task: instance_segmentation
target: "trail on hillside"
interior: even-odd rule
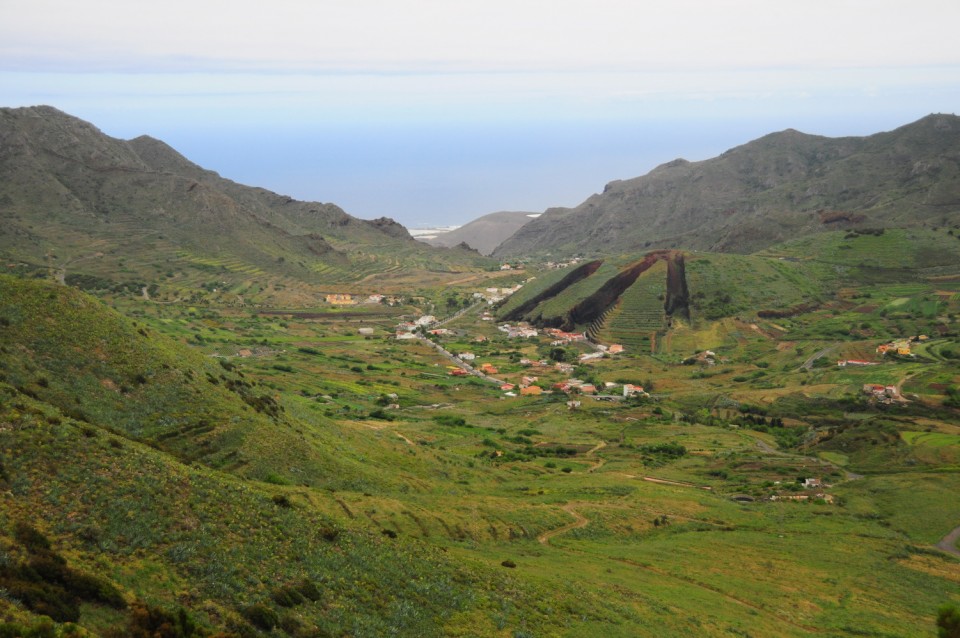
[[[607,443],[602,439],[596,446],[585,453],[585,457],[592,457],[598,451],[606,447]],[[590,468],[587,469],[588,474],[594,472],[606,463],[606,458],[598,457]]]
[[[689,482],[665,479],[649,476],[642,476],[642,480],[655,483],[681,487],[687,487],[711,491],[713,487],[707,486],[701,486]]]
[[[957,549],[957,544],[960,539],[960,525],[954,529],[936,544],[936,548],[940,549],[940,550],[958,557],[960,557],[960,550]]]
[[[574,509],[575,503],[570,503],[565,505],[561,508],[575,518],[574,522],[546,532],[540,535],[537,539],[540,544],[548,544],[551,539],[559,535],[575,529],[586,527],[590,521]]]

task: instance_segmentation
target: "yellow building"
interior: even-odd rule
[[[344,293],[326,294],[326,302],[333,305],[355,305],[357,302],[353,295]]]

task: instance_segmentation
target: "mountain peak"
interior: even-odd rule
[[[497,248],[495,256],[616,252],[658,248],[683,248],[724,252],[751,252],[792,237],[834,229],[814,213],[823,210],[840,212],[845,224],[889,226],[960,223],[960,119],[953,115],[934,114],[893,131],[865,137],[828,137],[804,133],[792,128],[769,134],[729,150],[715,158],[691,163],[678,159],[659,166],[644,176],[609,183],[603,194],[592,196],[563,216],[545,215],[524,227]]]

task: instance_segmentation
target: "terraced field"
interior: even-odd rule
[[[666,291],[666,277],[667,265],[665,261],[659,261],[637,279],[637,280],[621,297],[615,308],[606,316],[602,327],[597,333],[598,339],[604,343],[620,343],[633,352],[650,352],[655,343],[655,334],[663,330],[665,321],[664,302]]]
[[[498,312],[499,315],[507,315],[515,309],[547,290],[549,287],[561,281],[568,273],[570,269],[564,268],[562,269],[552,269],[537,276],[534,280],[527,283],[518,291],[509,297],[500,308]]]
[[[589,297],[608,281],[613,276],[620,270],[616,266],[608,262],[602,265],[593,275],[569,287],[559,295],[541,304],[529,314],[534,316],[540,314],[544,320],[564,317],[570,309],[580,302]]]

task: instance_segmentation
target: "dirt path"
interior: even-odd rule
[[[936,548],[940,550],[958,557],[960,557],[960,549],[957,548],[957,544],[960,539],[960,527],[957,527],[948,534],[936,544]]]
[[[377,425],[362,423],[361,425],[370,429],[377,431],[381,431],[385,429],[391,429],[386,425]],[[413,446],[416,444],[407,437],[398,431],[394,430],[391,430],[396,436],[404,441],[409,445]]]
[[[575,529],[586,527],[589,523],[589,520],[574,509],[575,503],[568,503],[561,508],[575,518],[574,522],[546,532],[540,535],[537,539],[540,544],[548,544],[551,539],[559,535]]]
[[[655,483],[676,486],[693,488],[711,491],[713,487],[707,486],[700,486],[693,483],[664,479],[648,476],[642,476],[642,480]]]
[[[912,372],[899,379],[895,386],[897,396],[901,402],[906,403],[910,403],[903,395],[902,389],[904,384],[910,379],[915,376],[919,374],[919,372]]]
[[[606,458],[598,457],[590,468],[587,469],[588,474],[594,472],[600,468],[606,463]],[[602,439],[595,447],[585,453],[585,457],[593,457],[596,452],[606,447],[607,443]]]
[[[104,252],[97,252],[77,257],[76,257],[60,264],[54,272],[54,277],[57,282],[62,285],[66,285],[65,280],[67,273],[67,267],[82,261],[95,258],[103,258]]]

